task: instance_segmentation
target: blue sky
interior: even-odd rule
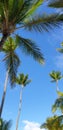
[[[34,60],[30,55],[30,57],[23,54],[24,53],[19,52],[19,55],[21,58],[22,63],[18,71],[20,73],[29,74],[29,78],[33,80],[32,81],[25,89],[24,87],[23,94],[22,109],[21,116],[19,124],[19,130],[40,130],[39,126],[40,126],[41,123],[45,122],[46,118],[50,116],[52,116],[51,107],[57,97],[55,85],[56,84],[52,84],[50,81],[49,73],[53,70],[58,70],[62,71],[63,69],[63,55],[59,54],[56,50],[56,48],[60,47],[60,44],[63,40],[63,30],[59,29],[53,29],[48,33],[44,32],[40,34],[41,33],[33,32],[27,32],[26,30],[24,34],[24,30],[17,32],[20,36],[20,33],[22,36],[27,37],[34,40],[40,48],[44,56],[45,60],[45,65],[41,65],[35,61]],[[2,117],[6,120],[12,119],[12,129],[15,130],[16,119],[18,110],[19,98],[20,91],[20,87],[18,86],[17,86],[13,89],[11,89],[9,83],[8,85],[6,97],[3,113]],[[0,87],[0,101],[2,95],[5,77],[6,73],[5,72],[5,67],[3,63],[1,61],[0,63]],[[40,14],[42,10],[44,12],[46,12],[47,10],[48,13],[53,12],[53,10],[44,8],[45,7],[41,7],[38,11]],[[63,91],[62,85],[63,81],[60,81],[59,84],[60,90]],[[0,62],[2,58],[3,57],[1,53],[0,55]],[[54,11],[56,11],[57,12],[56,8]]]

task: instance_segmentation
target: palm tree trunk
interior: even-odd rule
[[[8,80],[9,72],[9,68],[6,74],[6,77],[4,85],[4,89],[2,99],[0,107],[0,119],[2,114],[2,113],[5,100],[6,93]]]
[[[58,83],[58,79],[56,82],[56,91],[59,91]]]
[[[19,105],[17,118],[16,125],[16,130],[18,130],[19,119],[20,117],[22,105],[22,97],[23,87],[21,87],[20,94],[20,98]]]

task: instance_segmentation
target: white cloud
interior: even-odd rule
[[[57,56],[55,61],[55,65],[60,69],[62,69],[63,67],[63,55],[59,56]]]
[[[32,122],[25,120],[23,122],[25,125],[23,130],[46,130],[44,129],[40,129],[40,124],[38,123]]]

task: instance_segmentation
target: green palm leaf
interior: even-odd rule
[[[59,109],[62,113],[63,111],[63,95],[61,96],[57,99],[56,100],[53,106],[52,107],[52,112],[57,112],[55,111]]]
[[[42,4],[44,0],[38,0],[40,1],[37,0],[32,6],[30,10],[27,12],[26,17],[27,17],[34,13],[35,10]]]
[[[16,41],[21,48],[25,54],[33,56],[33,58],[39,62],[39,63],[43,64],[44,63],[44,59],[42,53],[41,53],[39,48],[38,48],[34,42],[28,39],[23,38],[17,35],[16,36]]]
[[[49,7],[59,8],[63,8],[63,0],[53,0],[53,1],[49,3]]]
[[[0,118],[1,123],[0,126],[0,130],[10,130],[11,125],[11,121],[4,121],[1,119]]]
[[[58,96],[61,97],[63,96],[63,92],[57,91]]]
[[[62,41],[61,46],[62,48],[57,48],[56,50],[60,52],[61,53],[63,53],[63,42]]]
[[[15,54],[17,53],[14,53],[10,54],[6,54],[5,57],[6,68],[9,69],[7,68],[11,69],[9,71],[9,75],[11,86],[13,87],[16,76],[18,67],[20,63],[20,61],[17,55]]]
[[[41,15],[43,16],[38,15],[27,19],[24,24],[24,27],[29,30],[35,30],[40,32],[45,31],[50,31],[48,30],[53,28],[51,27],[56,27],[60,26],[62,22],[63,22],[63,14],[59,15],[60,14],[53,14],[49,15]],[[60,25],[59,24],[60,22]]]

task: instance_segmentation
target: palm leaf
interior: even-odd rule
[[[12,88],[13,86],[15,82],[14,83],[16,76],[18,67],[20,63],[20,61],[17,55],[15,54],[17,53],[10,53],[5,62],[6,62],[6,65],[7,69],[10,68],[9,75],[9,76],[10,81]],[[6,54],[6,56],[7,56],[7,55]]]
[[[1,121],[0,130],[10,130],[11,125],[11,121],[2,121],[4,120]],[[0,120],[1,120],[1,119],[0,118]]]
[[[57,48],[56,50],[61,53],[63,53],[63,48]]]
[[[49,3],[49,7],[59,8],[63,8],[63,0],[51,0],[53,1]]]
[[[62,97],[63,95],[63,93],[59,91],[57,91],[58,96]]]
[[[59,27],[63,21],[63,14],[59,15],[60,14],[53,14],[49,15],[44,15],[40,16],[39,14],[39,16],[35,16],[31,18],[29,18],[25,21],[24,25],[24,29],[25,28],[29,30],[35,30],[40,32],[45,30],[46,31],[50,31],[48,30],[53,28],[51,27]],[[60,24],[59,25],[59,23],[60,23]]]
[[[23,38],[17,35],[16,36],[16,41],[21,48],[25,54],[33,56],[33,58],[39,62],[39,63],[43,64],[44,63],[44,59],[42,53],[41,53],[39,48],[37,47],[35,43],[28,39]]]
[[[53,106],[52,107],[52,112],[54,112],[59,109],[59,111],[60,109],[62,113],[63,111],[63,96],[61,96],[57,99],[56,100]]]

